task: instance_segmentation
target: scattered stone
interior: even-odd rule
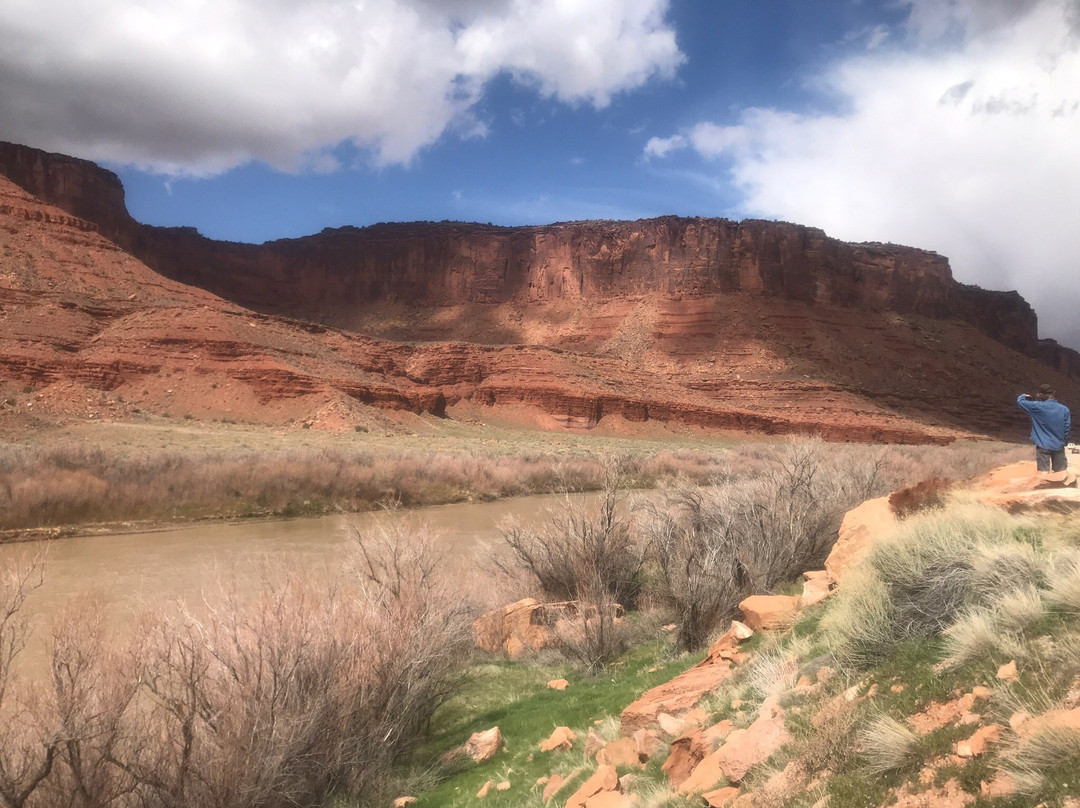
[[[619,782],[615,767],[608,765],[601,765],[592,776],[585,781],[567,801],[565,808],[584,808],[591,799],[602,792],[617,791]]]
[[[1017,664],[1015,660],[1013,660],[1008,663],[1000,667],[997,673],[997,679],[1009,682],[1014,682],[1018,680]]]
[[[1001,727],[995,723],[980,728],[968,739],[957,742],[955,749],[956,754],[962,758],[970,758],[982,755],[985,751],[988,744],[999,740]]]
[[[677,626],[674,622],[663,626],[662,629],[665,631],[670,632],[675,630]]]
[[[587,733],[584,750],[584,755],[586,759],[595,759],[597,754],[607,745],[608,741],[599,734],[594,727],[590,727]]]
[[[644,764],[641,760],[635,743],[632,738],[621,737],[602,748],[596,755],[597,762],[603,765],[620,766],[636,766],[644,768]]]
[[[503,747],[503,738],[500,730],[497,726],[488,730],[474,733],[462,747],[463,752],[476,762],[483,762],[492,758]]]
[[[555,679],[547,682],[547,687],[554,690],[563,691],[568,687],[569,683],[566,679]]]
[[[397,798],[393,802],[393,808],[403,808],[417,802],[418,798],[414,796],[402,796]]]
[[[554,730],[549,738],[541,742],[539,747],[541,752],[548,752],[558,750],[571,750],[577,736],[575,732],[569,728],[561,725]]]
[[[890,691],[893,693],[900,693],[904,692],[905,688],[904,684],[895,684],[890,687]]]
[[[661,745],[661,740],[659,734],[655,730],[649,729],[639,729],[632,735],[639,757],[643,762],[647,762]]]
[[[556,773],[551,775],[546,784],[542,793],[542,802],[546,803],[550,801],[554,796],[563,786],[568,778],[565,778],[561,775]]]
[[[496,789],[499,791],[508,791],[511,787],[511,783],[508,781],[503,781],[496,785]]]
[[[705,757],[678,789],[684,793],[699,793],[712,788],[723,776],[733,783],[739,783],[750,768],[764,761],[776,751],[791,741],[791,736],[785,726],[782,711],[776,709],[761,715],[745,730],[734,730],[726,738],[722,746],[715,752]]]
[[[744,618],[744,622],[752,629],[759,631],[785,629],[794,623],[798,613],[800,600],[798,596],[768,595],[753,595],[740,602],[738,607]]]
[[[534,786],[535,787],[546,785],[550,781],[551,777],[546,775],[538,778]]]
[[[796,683],[796,688],[802,690],[807,689],[813,686],[811,679],[805,675],[801,675]]]
[[[821,684],[826,684],[836,672],[831,667],[827,666],[823,666],[817,670],[816,677],[817,682]]]
[[[973,689],[971,694],[976,701],[981,700],[989,700],[992,694],[990,688],[983,686],[975,686]]]
[[[1004,772],[997,772],[991,780],[980,784],[980,795],[986,798],[997,798],[1008,797],[1014,794],[1016,790],[1016,784],[1013,778],[1008,774]]]
[[[618,791],[604,791],[588,799],[585,804],[585,808],[631,808],[635,804],[633,799],[626,795]]]
[[[489,794],[493,787],[493,781],[487,780],[479,790],[476,795],[477,798],[482,799],[486,797]]]
[[[728,805],[740,795],[740,789],[736,787],[725,787],[704,793],[702,797],[710,808],[721,808]]]
[[[732,720],[724,720],[706,730],[693,729],[672,741],[669,757],[662,767],[672,785],[678,786],[688,778],[694,769],[735,728]]]

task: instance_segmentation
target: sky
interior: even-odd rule
[[[957,280],[995,289],[1018,289],[1039,313],[1041,334],[1080,347],[1080,0],[342,0],[0,0],[0,139],[95,160],[121,175],[132,215],[149,224],[193,226],[212,238],[256,242],[384,221],[454,220],[516,225],[587,219],[635,219],[669,214],[784,220],[821,228],[840,240],[902,243],[947,255]]]

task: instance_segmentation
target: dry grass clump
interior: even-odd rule
[[[862,668],[885,658],[898,644],[909,638],[937,636],[957,619],[964,607],[972,601],[978,576],[976,572],[977,557],[988,549],[1012,542],[1015,520],[1004,512],[977,506],[964,506],[938,514],[913,517],[891,540],[875,545],[861,571],[844,588],[823,624],[836,656],[842,663]]]
[[[24,571],[6,571],[0,584],[0,642],[7,651],[0,661],[0,805],[33,808],[58,805],[264,808],[320,806],[336,791],[374,793],[392,762],[418,741],[436,708],[450,695],[468,643],[467,615],[437,582],[438,563],[423,538],[389,531],[358,536],[357,587],[326,592],[299,578],[266,587],[249,601],[230,593],[203,618],[182,608],[149,617],[126,649],[109,636],[99,605],[76,601],[57,621],[52,643],[49,680],[29,681],[17,678],[11,665],[24,641],[23,610],[33,578]]]
[[[858,734],[867,768],[872,774],[879,775],[903,768],[912,762],[917,751],[918,739],[917,733],[907,725],[890,716],[882,715]]]
[[[1039,729],[1027,737],[1020,739],[1001,756],[1000,768],[1012,777],[1020,794],[1035,798],[1043,795],[1051,784],[1063,780],[1070,785],[1073,792],[1077,790],[1077,780],[1080,776],[1080,729],[1061,726],[1047,726]]]
[[[1075,614],[1080,614],[1080,552],[1072,551],[1060,557],[1054,569],[1049,576],[1047,599],[1054,608]]]

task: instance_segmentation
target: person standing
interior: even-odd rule
[[[1050,386],[1045,384],[1040,386],[1037,395],[1021,394],[1016,402],[1030,417],[1032,425],[1030,440],[1035,444],[1037,468],[1039,472],[1064,471],[1068,465],[1065,449],[1070,440],[1071,426],[1071,414],[1069,408],[1056,400],[1056,391]]]

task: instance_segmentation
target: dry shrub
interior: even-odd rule
[[[673,610],[677,630],[676,643],[681,650],[694,650],[705,645],[714,627],[734,610],[735,605],[745,596],[749,585],[748,576],[740,558],[737,535],[730,517],[732,512],[725,505],[723,493],[707,492],[683,484],[666,491],[660,503],[647,502],[642,505],[643,528],[656,570],[650,581],[651,594],[663,605]]]
[[[889,505],[897,517],[902,519],[920,512],[926,510],[943,508],[954,484],[951,480],[939,478],[933,478],[902,487],[889,495]]]
[[[593,508],[564,494],[561,506],[548,512],[544,524],[532,530],[512,521],[501,529],[502,538],[510,552],[509,559],[493,556],[492,561],[503,573],[514,576],[523,574],[537,586],[543,596],[552,601],[579,603],[580,619],[559,631],[563,647],[590,671],[595,671],[615,660],[626,648],[626,635],[616,616],[623,610],[636,607],[641,587],[640,573],[644,562],[644,551],[631,531],[624,486],[624,465],[616,460],[605,462],[604,481],[600,502]]]
[[[768,592],[809,569],[819,568],[835,540],[841,516],[851,507],[878,490],[881,466],[874,455],[857,459],[827,452],[821,443],[804,440],[755,458],[755,478],[733,480],[707,491],[683,485],[669,489],[660,503],[644,505],[643,531],[652,550],[654,596],[673,611],[678,628],[677,644],[688,651],[703,646],[718,623],[734,614],[738,602],[750,594]]]
[[[390,765],[422,736],[435,709],[451,694],[468,645],[467,615],[436,581],[441,566],[426,536],[410,533],[399,521],[381,531],[357,535],[357,588],[325,591],[297,576],[265,587],[249,600],[227,592],[204,617],[181,608],[148,619],[126,652],[108,636],[99,604],[78,600],[57,620],[53,638],[48,689],[10,678],[10,665],[0,668],[0,683],[19,687],[19,702],[6,687],[0,694],[0,774],[0,806],[166,807],[275,808],[323,805],[335,791],[375,793]],[[0,617],[0,639],[15,658],[26,634],[21,612],[33,578],[22,572],[4,577],[0,591],[8,618]]]

